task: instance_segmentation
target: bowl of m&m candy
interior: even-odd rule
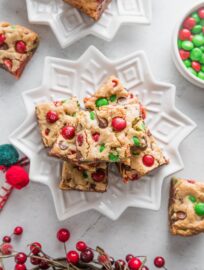
[[[175,30],[173,44],[173,58],[176,65],[181,74],[188,80],[192,83],[200,87],[204,88],[204,2],[202,2],[190,9],[180,21]]]

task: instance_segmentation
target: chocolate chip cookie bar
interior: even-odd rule
[[[33,55],[37,48],[39,43],[39,36],[32,31],[22,26],[18,25],[13,25],[4,21],[3,23],[0,23],[0,66],[9,72],[17,78],[20,77],[26,65]]]
[[[170,194],[169,205],[169,216],[170,230],[173,235],[188,236],[196,235],[204,231],[204,183],[197,182],[194,180],[187,180],[179,178],[174,177],[171,182]]]
[[[64,2],[65,2],[80,10],[81,11],[92,18],[96,21],[100,18],[103,12],[107,7],[111,0],[64,0]]]
[[[125,182],[137,180],[142,177],[148,174],[157,168],[163,165],[168,164],[168,160],[167,160],[162,152],[153,136],[151,135],[150,131],[147,131],[148,136],[146,137],[147,139],[147,147],[141,151],[139,148],[135,150],[132,157],[124,161],[118,165],[119,170],[122,177],[124,181]],[[140,144],[139,140],[137,143]]]
[[[140,114],[140,108],[139,104],[128,104],[130,105],[118,106],[106,106],[97,111],[81,111],[77,114],[78,120],[78,129],[76,141],[77,155],[79,161],[95,161],[99,160],[109,162],[119,162],[126,159],[132,155],[132,153],[138,149],[145,149],[147,145],[147,136],[145,126]]]
[[[91,164],[87,164],[84,168],[74,165],[69,162],[64,162],[63,165],[60,187],[63,190],[75,190],[87,192],[104,192],[107,190],[108,182],[108,168],[106,163]]]
[[[79,110],[79,106],[78,102],[76,98],[72,97],[72,98],[63,101],[49,102],[40,104],[36,106],[36,114],[41,134],[42,139],[45,147],[52,147],[59,135],[59,132],[61,132],[61,136],[67,139],[75,136],[76,114]]]
[[[114,76],[110,76],[108,79],[103,82],[103,83],[96,92],[92,95],[84,98],[84,102],[86,109],[91,110],[100,110],[102,107],[110,105],[119,105],[134,104],[139,103],[138,98],[131,93],[126,90],[118,78]]]

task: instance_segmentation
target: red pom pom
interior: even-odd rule
[[[17,189],[21,189],[27,185],[28,185],[29,181],[29,177],[27,171],[26,173],[25,169],[19,166],[14,166],[16,165],[12,166],[7,170],[7,171],[5,175],[6,179],[6,182],[12,186],[13,187]]]

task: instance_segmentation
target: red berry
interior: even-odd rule
[[[105,178],[106,174],[104,170],[100,168],[96,170],[97,171],[91,174],[93,175],[91,175],[93,180],[96,182],[102,182]]]
[[[54,123],[59,119],[58,115],[55,111],[51,111],[51,110],[47,112],[46,117],[47,121],[50,123]]]
[[[11,244],[7,243],[3,243],[0,247],[0,250],[3,255],[10,255],[12,253],[13,247]]]
[[[195,18],[190,17],[186,18],[186,19],[183,24],[184,28],[186,28],[190,30],[196,25],[196,20],[194,19]]]
[[[73,250],[71,251],[69,251],[66,256],[68,262],[73,264],[77,264],[79,260],[79,256],[78,252],[77,252]]]
[[[123,118],[119,117],[116,117],[112,119],[112,126],[115,131],[119,132],[126,128],[127,124],[125,120]]]
[[[17,41],[15,47],[16,51],[19,53],[25,53],[26,51],[26,43],[23,41]]]
[[[126,265],[125,261],[121,259],[120,259],[116,261],[115,264],[115,270],[124,270]]]
[[[83,251],[87,249],[87,246],[85,242],[81,241],[79,241],[78,243],[77,241],[76,248],[78,251]]]
[[[13,61],[7,58],[6,57],[3,61],[4,66],[9,70],[11,70],[13,65],[12,62]]]
[[[180,51],[179,49],[179,53],[182,60],[185,60],[189,58],[190,56],[190,52],[186,51],[181,49]]]
[[[159,257],[159,256],[155,258],[154,261],[154,265],[159,268],[160,268],[164,267],[165,263],[165,259],[163,257]]]
[[[69,240],[70,236],[70,233],[67,229],[63,228],[61,229],[57,232],[57,238],[59,241],[64,243]]]
[[[81,134],[80,133],[77,137],[77,141],[79,146],[82,146],[83,142],[83,135]]]
[[[41,259],[37,258],[35,258],[31,257],[30,259],[30,263],[34,265],[39,265],[41,263]]]
[[[128,263],[128,267],[132,270],[139,270],[142,264],[141,260],[137,258],[132,258]]]
[[[179,39],[182,40],[189,40],[190,36],[191,36],[191,32],[187,29],[181,29],[179,33]]]
[[[15,228],[14,229],[13,233],[16,235],[21,235],[23,232],[23,228],[20,226],[19,226]]]
[[[199,17],[202,19],[204,19],[204,8],[200,8],[198,12]]]
[[[154,165],[154,161],[155,161],[154,157],[151,155],[144,155],[143,160],[143,164],[148,167],[150,167]]]
[[[11,241],[11,237],[9,236],[4,236],[3,238],[3,242],[6,243],[10,243]]]
[[[27,269],[25,264],[16,264],[15,266],[15,270],[26,270]]]
[[[6,38],[7,37],[3,34],[0,34],[0,45],[1,45],[5,42]]]
[[[192,67],[195,71],[199,72],[201,69],[201,64],[199,62],[193,61],[192,63]]]
[[[81,252],[80,257],[81,261],[86,262],[84,263],[88,263],[92,261],[94,257],[94,254],[92,250],[88,248],[88,249],[85,250]]]
[[[21,252],[16,255],[15,256],[15,262],[18,264],[24,264],[25,263],[27,259],[27,255],[25,253]]]
[[[95,142],[98,142],[100,137],[100,133],[96,132],[97,133],[92,134],[92,137]]]
[[[41,260],[41,261],[39,265],[40,269],[49,269],[49,267],[50,267],[48,262],[42,259]],[[43,257],[42,256],[42,258],[43,258]]]
[[[131,259],[135,257],[131,254],[127,254],[129,255],[126,255],[126,262],[127,262]]]
[[[75,128],[71,126],[67,126],[63,128],[61,132],[62,136],[66,139],[70,140],[74,138],[75,134]]]
[[[30,250],[34,255],[38,255],[41,250],[42,246],[39,242],[35,242],[30,245]]]

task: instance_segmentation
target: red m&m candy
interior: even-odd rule
[[[155,159],[154,158],[152,155],[144,155],[143,160],[142,158],[143,164],[147,167],[152,167],[154,164]]]
[[[189,51],[181,50],[183,49],[179,50],[179,53],[182,60],[185,60],[189,58],[190,56],[190,52]]]
[[[185,29],[181,29],[179,33],[179,36],[180,40],[189,40],[191,36],[191,34],[190,30],[183,28]]]
[[[186,28],[190,30],[196,25],[196,20],[194,19],[195,18],[190,17],[186,18],[186,19],[183,24],[184,28]]]
[[[126,128],[127,124],[125,120],[123,118],[119,117],[116,117],[112,119],[112,126],[115,131],[119,132]]]

